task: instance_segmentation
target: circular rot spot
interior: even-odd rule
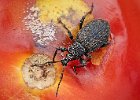
[[[56,71],[53,65],[54,64],[46,64],[44,65],[45,62],[50,61],[49,57],[47,55],[41,54],[35,54],[26,59],[24,63],[22,68],[22,72],[23,78],[25,82],[27,85],[28,86],[31,88],[43,89],[48,87],[54,84],[56,76],[56,74],[55,76]]]

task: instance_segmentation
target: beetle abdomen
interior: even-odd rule
[[[98,20],[94,20],[90,22],[79,31],[77,35],[76,40],[78,42],[85,48],[87,52],[91,52],[94,51],[94,50],[99,48],[105,44],[109,43],[108,42],[108,38],[110,33],[110,29],[109,25],[107,21],[100,19],[96,19]]]

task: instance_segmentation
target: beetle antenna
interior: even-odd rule
[[[49,62],[45,62],[44,64],[37,64],[31,65],[32,67],[37,66],[43,66],[50,63],[57,63],[62,61],[47,61]]]
[[[90,13],[92,13],[94,6],[93,1],[92,3]]]
[[[49,61],[43,64],[52,63],[57,63],[62,61]]]
[[[62,80],[63,79],[63,75],[64,71],[65,68],[63,67],[60,78],[60,80],[57,87],[56,93],[56,97],[57,97],[59,88]]]

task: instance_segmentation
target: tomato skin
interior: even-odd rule
[[[108,20],[111,26],[111,31],[114,36],[114,43],[111,47],[109,53],[105,57],[107,60],[103,62],[102,66],[103,68],[99,68],[95,69],[89,64],[86,70],[81,68],[78,75],[73,74],[72,70],[69,66],[65,72],[63,81],[60,88],[60,92],[57,98],[59,100],[70,100],[68,99],[77,100],[139,100],[140,98],[139,94],[140,90],[140,59],[140,46],[139,41],[140,39],[139,34],[140,12],[139,8],[140,4],[139,0],[105,0],[95,0],[94,3],[95,7],[94,8],[94,12],[95,18],[100,18]],[[19,79],[19,75],[18,71],[20,71],[19,66],[21,66],[26,57],[33,53],[33,47],[32,36],[22,29],[24,27],[22,21],[23,16],[24,18],[23,10],[26,6],[26,4],[30,0],[1,0],[0,3],[1,7],[0,8],[1,13],[0,14],[0,70],[0,82],[1,80],[0,89],[0,100],[17,99],[22,99],[33,100],[36,98],[41,98],[41,100],[56,100],[55,93],[55,88],[49,91],[41,93],[35,93],[33,96],[22,82],[24,80]],[[89,6],[93,1],[91,0],[85,0]],[[32,4],[28,5],[31,6]]]
[[[139,34],[140,30],[139,26],[140,22],[140,11],[139,7],[140,5],[140,1],[138,0],[132,0],[134,1],[128,0],[118,0],[119,2],[122,13],[123,18],[125,23],[126,29],[127,27],[128,39],[128,46],[126,60],[126,66],[125,64],[126,69],[124,69],[124,74],[123,74],[124,76],[129,78],[131,84],[132,90],[133,91],[131,95],[132,95],[133,98],[130,98],[130,100],[139,100],[140,98],[139,91],[140,93],[140,84],[139,86],[140,82],[140,62],[139,64],[140,60],[140,55],[139,50],[140,52],[140,46],[139,41],[140,39]]]

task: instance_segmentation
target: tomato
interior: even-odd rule
[[[93,1],[94,7],[93,13],[94,19],[102,18],[108,21],[111,27],[111,33],[113,37],[111,45],[106,48],[106,52],[103,57],[103,60],[100,65],[92,65],[90,62],[86,68],[78,69],[78,75],[74,74],[72,69],[69,65],[65,71],[63,80],[60,86],[58,97],[56,99],[55,95],[57,84],[56,84],[48,89],[44,90],[33,90],[27,87],[22,78],[21,67],[25,59],[38,50],[36,49],[33,41],[31,32],[25,30],[24,24],[22,21],[25,15],[24,11],[26,11],[26,8],[31,6],[37,2],[33,0],[32,1],[28,0],[1,0],[0,3],[0,48],[0,99],[3,100],[10,100],[8,99],[14,100],[18,99],[19,100],[33,100],[37,99],[46,100],[70,100],[68,99],[77,100],[139,100],[140,98],[139,94],[140,90],[140,58],[140,52],[139,54],[140,46],[139,41],[140,39],[139,34],[140,12],[139,8],[140,4],[139,0],[106,0],[85,0],[85,2],[89,7]],[[97,57],[98,51],[92,55]],[[58,67],[62,67],[61,65],[57,65]]]

